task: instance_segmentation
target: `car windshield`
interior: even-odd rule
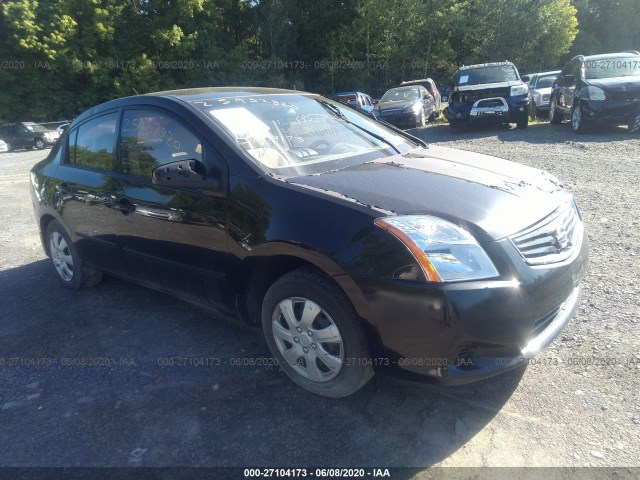
[[[48,131],[48,129],[40,125],[26,125],[26,127],[29,131],[34,132],[44,132]]]
[[[419,89],[418,87],[404,87],[392,89],[387,91],[380,100],[380,102],[405,101],[420,98]]]
[[[463,70],[456,74],[456,84],[461,87],[468,85],[485,84],[519,80],[518,79],[518,74],[513,65],[508,64],[486,67],[472,68]]]
[[[595,60],[585,60],[583,64],[585,71],[585,79],[595,79],[632,76],[640,76],[640,56],[636,56],[607,58]]]
[[[552,75],[548,75],[539,77],[536,84],[536,89],[548,88],[552,87],[553,82],[557,78],[558,74],[554,74]]]
[[[418,145],[394,131],[342,104],[319,97],[306,95],[272,95],[266,95],[222,97],[204,101],[192,101],[193,105],[206,113],[234,139],[262,169],[273,172],[282,177],[305,175],[359,164],[415,149]]]

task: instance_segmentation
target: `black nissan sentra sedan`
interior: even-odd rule
[[[587,235],[572,195],[549,173],[488,156],[425,144],[338,103],[316,95],[284,90],[236,87],[171,91],[114,100],[86,111],[69,126],[46,160],[34,166],[31,175],[32,195],[43,243],[62,285],[74,289],[95,285],[105,272],[171,294],[211,310],[217,315],[262,327],[268,346],[286,374],[301,387],[320,395],[339,398],[359,390],[377,370],[451,385],[483,379],[517,366],[542,350],[567,325],[578,304],[579,286],[588,262]]]

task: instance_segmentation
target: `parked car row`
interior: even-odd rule
[[[631,132],[640,130],[640,53],[636,51],[625,52],[587,56],[579,55],[570,60],[561,71],[549,71],[520,76],[516,67],[509,61],[465,66],[461,67],[454,77],[454,86],[449,98],[449,103],[444,113],[453,132],[464,126],[480,123],[516,123],[518,128],[527,128],[529,113],[540,116],[548,111],[551,124],[559,124],[566,118],[570,118],[573,131],[581,134],[597,124],[627,125]]]
[[[6,144],[6,151],[11,151],[22,148],[29,149],[43,149],[54,144],[60,136],[60,132],[45,127],[31,122],[20,122],[4,125],[0,125],[0,139]],[[0,144],[0,152],[3,150]]]

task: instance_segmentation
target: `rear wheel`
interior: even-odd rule
[[[558,125],[563,121],[563,114],[558,110],[557,105],[556,97],[552,97],[550,101],[549,114],[549,119],[551,124]]]
[[[100,282],[103,274],[93,269],[89,268],[84,264],[68,234],[59,222],[54,220],[49,223],[46,232],[46,239],[48,251],[58,278],[64,287],[74,290],[92,286]]]
[[[302,388],[319,395],[336,398],[347,396],[359,390],[374,375],[363,333],[358,323],[355,311],[339,288],[315,269],[305,267],[293,271],[279,278],[268,290],[263,301],[262,316],[263,329],[268,346],[286,375]]]
[[[45,148],[46,146],[46,145],[43,139],[39,138],[36,138],[33,145],[35,148],[40,150]]]

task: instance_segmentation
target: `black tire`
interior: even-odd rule
[[[550,101],[549,114],[549,120],[551,124],[556,125],[561,124],[564,118],[562,112],[559,111],[557,107],[557,102],[556,97],[552,96]]]
[[[524,114],[517,120],[516,125],[518,129],[526,129],[528,126],[529,118],[527,114]]]
[[[63,286],[72,290],[77,290],[98,284],[102,278],[102,273],[86,266],[79,255],[75,246],[66,231],[58,221],[54,220],[48,224],[45,237],[47,250],[52,262],[56,276]],[[66,263],[68,268],[60,267],[58,263],[62,261],[61,255],[67,256],[71,259],[71,263]],[[64,248],[57,249],[52,242],[59,240],[59,235],[65,242]],[[71,277],[65,277],[64,272],[71,272]]]
[[[458,133],[461,131],[461,127],[459,123],[453,120],[450,120],[449,123],[449,131],[452,133]]]
[[[583,117],[581,106],[579,100],[573,104],[571,115],[571,124],[573,132],[577,134],[582,134],[588,131],[588,123]]]
[[[274,282],[266,293],[262,308],[262,324],[265,337],[272,354],[277,358],[284,373],[299,386],[308,391],[325,397],[340,398],[353,394],[365,385],[373,375],[373,370],[362,330],[358,322],[355,311],[340,289],[326,277],[314,268],[302,267],[284,275]],[[281,302],[286,305],[287,300],[295,300],[299,304],[289,303],[298,307],[307,307],[307,302],[322,310],[321,314],[316,314],[308,325],[314,325],[308,329],[303,325],[301,313],[293,313],[294,325],[302,327],[298,334],[294,328],[289,328],[281,307]],[[329,346],[339,346],[338,350],[332,349],[332,358],[342,358],[341,363],[334,371],[322,372],[319,367],[329,368],[321,361]],[[317,337],[327,323],[330,328],[337,327],[340,345],[317,341]],[[278,346],[273,329],[278,324],[292,342],[282,341],[282,334],[278,340],[283,347]],[[313,381],[305,372],[313,373],[312,370],[328,377]],[[306,363],[308,358],[314,358],[314,369],[308,369]],[[279,348],[289,353],[289,363]],[[306,334],[312,330],[316,332],[315,338],[312,334]],[[321,321],[325,323],[324,327],[316,323]],[[308,354],[302,353],[303,347]],[[292,358],[298,359],[291,363]]]
[[[36,138],[33,145],[36,149],[41,150],[45,148],[46,148],[46,144],[42,138]]]

